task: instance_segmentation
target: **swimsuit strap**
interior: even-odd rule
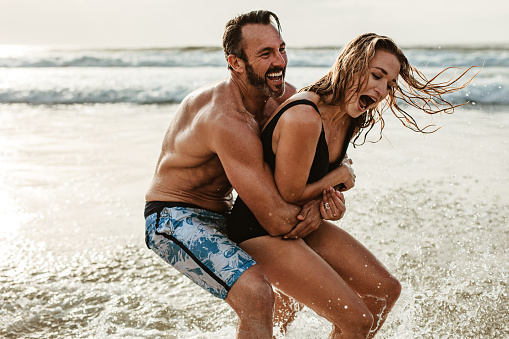
[[[274,129],[282,114],[287,110],[297,105],[305,104],[313,107],[317,113],[321,116],[319,111],[318,108],[315,103],[307,99],[300,99],[291,102],[282,107],[278,113],[274,116],[272,118],[266,125],[263,130],[262,133],[267,133],[266,130],[271,132],[272,133]]]
[[[306,99],[300,99],[291,102],[284,106],[280,111],[285,111],[288,109],[297,105],[303,104],[312,106],[321,117],[321,115],[318,109],[318,108],[315,103],[310,100]]]

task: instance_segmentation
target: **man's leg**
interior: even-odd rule
[[[272,338],[273,319],[272,321],[274,300],[274,296],[270,282],[259,266],[260,265],[254,265],[244,272],[237,280],[230,290],[225,300],[237,314],[239,318],[237,326],[237,338]]]
[[[272,289],[267,277],[252,258],[244,251],[229,239],[223,232],[227,221],[223,216],[203,209],[183,207],[163,208],[160,213],[152,215],[146,218],[147,240],[147,246],[176,269],[213,295],[224,300],[232,307],[239,317],[237,332],[238,338],[272,338],[272,319],[274,299]]]

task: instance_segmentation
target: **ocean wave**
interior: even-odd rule
[[[161,104],[174,103],[180,103],[187,94],[191,92],[194,88],[183,87],[179,89],[165,89],[147,90],[136,88],[89,90],[84,89],[80,90],[67,88],[20,90],[5,92],[0,93],[0,103],[54,104],[82,104],[107,103]],[[509,98],[507,95],[507,87],[493,85],[491,86],[471,86],[467,89],[445,97],[448,100],[456,104],[468,102],[475,104],[486,104],[509,105]]]
[[[33,69],[20,68],[16,69],[0,69],[0,103],[57,104],[121,103],[151,104],[178,103],[193,90],[223,77],[227,70],[215,68],[114,68],[45,68]]]
[[[479,72],[467,87],[453,94],[445,95],[445,98],[455,103],[469,102],[473,104],[507,105],[509,105],[509,96],[507,95],[509,87],[509,70],[505,68],[478,68],[466,74],[462,81],[466,81],[477,72]],[[430,70],[430,74],[436,74],[436,69]],[[458,75],[458,71],[456,69],[456,75]]]
[[[57,104],[120,103],[151,104],[179,103],[193,90],[228,76],[228,71],[222,67],[156,67],[138,68],[128,67],[122,68],[86,67],[54,68],[42,67],[40,68],[0,68],[0,103]],[[467,101],[478,104],[494,104],[509,105],[509,97],[507,93],[509,86],[509,68],[487,67],[476,69],[468,73],[464,80],[466,81],[480,70],[469,86],[446,98],[455,103],[463,103]],[[287,81],[299,88],[304,87],[325,74],[329,68],[323,67],[302,67],[290,66],[287,72]],[[430,77],[439,72],[443,68],[437,67],[426,67],[423,72]]]
[[[0,93],[0,103],[22,103],[38,105],[43,104],[85,104],[108,103],[123,103],[146,104],[162,104],[177,103],[181,102],[187,93],[186,91],[176,92],[163,91],[157,92],[153,92],[134,89],[115,90],[109,89],[98,91],[78,91],[70,89],[54,89],[52,90],[12,91],[7,93]]]
[[[50,67],[183,67],[226,66],[226,61],[221,51],[217,49],[206,49],[181,48],[177,49],[128,49],[124,50],[120,49],[92,50],[71,49],[63,50],[36,50],[31,53],[6,53],[0,56],[0,67],[13,68]]]
[[[58,67],[202,67],[206,66],[219,67],[226,67],[225,57],[221,49],[217,48],[188,47],[186,48],[133,49],[31,49],[14,52],[0,51],[0,67],[7,68]],[[509,67],[509,47],[491,48],[484,47],[472,48],[431,48],[420,47],[403,49],[411,63],[419,67],[447,67],[451,66],[462,67],[476,66],[493,67]],[[289,65],[296,67],[330,67],[341,49],[337,48],[302,48],[288,49]]]

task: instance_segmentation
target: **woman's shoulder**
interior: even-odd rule
[[[314,140],[319,136],[323,128],[321,116],[317,112],[312,106],[304,104],[300,104],[292,107],[282,114],[276,127],[277,133],[289,133],[293,135],[299,135],[299,139],[302,141],[307,140],[307,141]]]
[[[316,94],[308,92],[304,92],[302,93],[298,93],[294,95],[283,104],[279,109],[279,111],[284,110],[286,112],[282,115],[281,119],[288,121],[299,123],[310,124],[312,123],[321,125],[321,117],[317,107],[318,97]]]

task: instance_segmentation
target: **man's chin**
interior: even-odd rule
[[[254,84],[256,88],[266,96],[272,98],[278,99],[278,98],[282,97],[285,91],[285,83],[283,82],[280,84],[276,85],[272,85],[272,87],[266,80],[266,82],[258,84]],[[250,83],[253,84],[253,82]]]
[[[284,82],[282,84],[278,85],[277,85],[275,90],[271,90],[271,94],[270,97],[277,99],[283,96],[285,91],[285,87]]]

